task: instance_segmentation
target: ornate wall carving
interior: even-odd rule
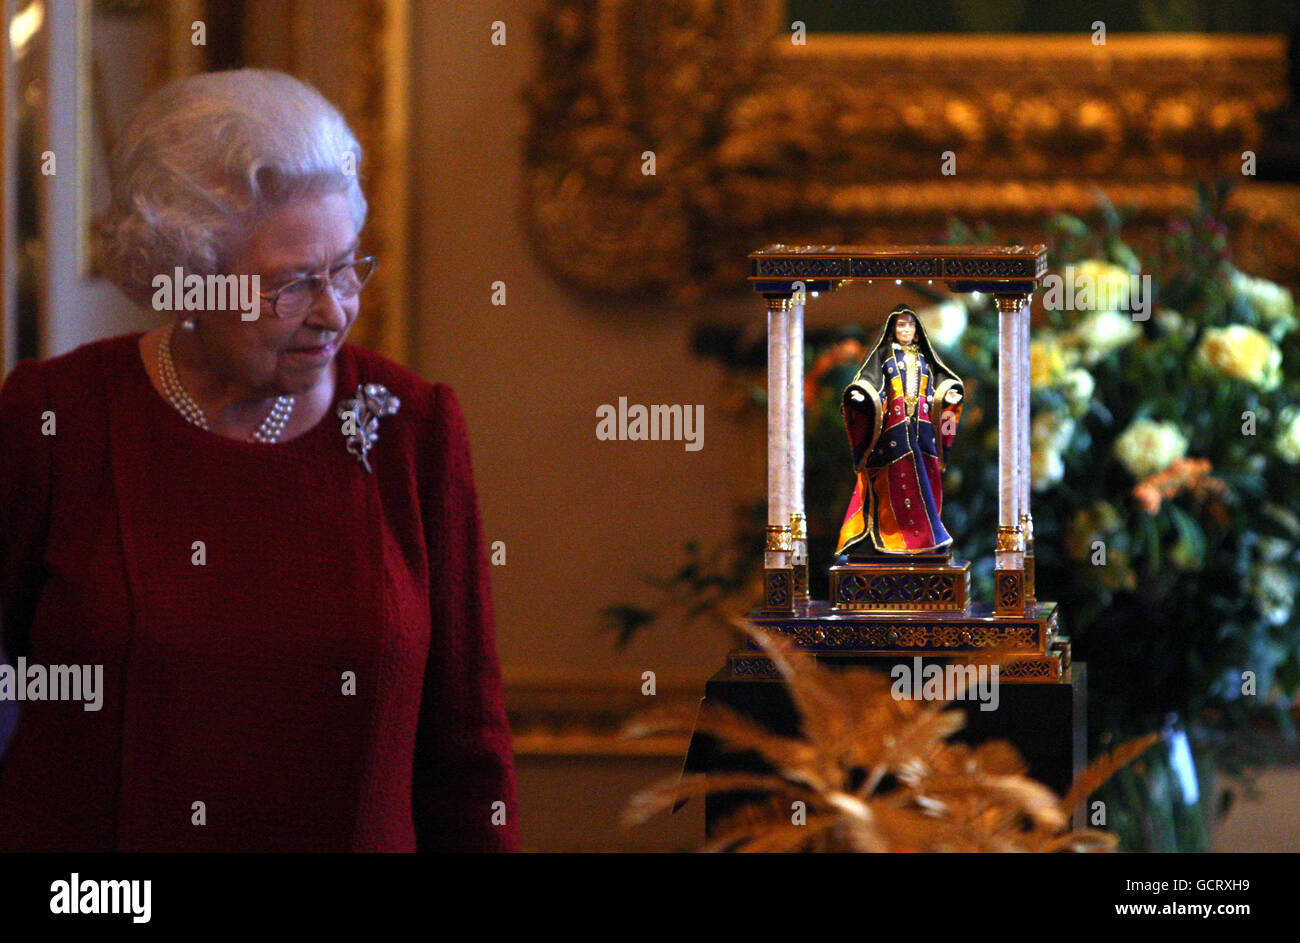
[[[1099,187],[1116,203],[1141,207],[1135,223],[1149,227],[1193,201],[1193,182],[1241,174],[1241,152],[1259,145],[1260,114],[1285,102],[1283,38],[1181,35],[1113,36],[1100,48],[1084,33],[1074,35],[809,36],[806,46],[792,45],[780,4],[771,0],[551,0],[539,20],[540,75],[531,89],[524,211],[537,251],[557,277],[577,290],[611,295],[656,292],[684,301],[743,285],[746,253],[765,243],[930,242],[951,216],[991,222],[1016,239],[1053,209],[1087,213]],[[1294,249],[1279,246],[1266,262],[1294,282],[1300,274]],[[939,173],[944,151],[955,153],[956,176]],[[645,151],[654,151],[655,174],[642,173]]]

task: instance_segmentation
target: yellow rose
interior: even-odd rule
[[[1055,338],[1032,341],[1030,345],[1031,386],[1037,388],[1054,386],[1063,379],[1068,368],[1064,350]]]
[[[1130,288],[1130,273],[1119,266],[1099,260],[1086,260],[1072,267],[1076,298],[1082,284],[1086,282],[1090,283],[1092,295],[1092,309],[1097,310],[1114,310],[1119,308],[1122,302],[1128,299]]]
[[[1036,448],[1031,455],[1031,488],[1036,491],[1044,491],[1057,483],[1063,478],[1065,470],[1063,459],[1059,450],[1054,448]]]
[[[1249,383],[1265,390],[1274,389],[1281,381],[1281,351],[1267,335],[1245,325],[1231,325],[1225,328],[1214,328],[1207,330],[1198,347],[1198,355],[1203,362],[1227,377]]]

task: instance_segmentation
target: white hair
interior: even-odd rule
[[[368,207],[357,176],[362,148],[337,109],[310,86],[286,74],[268,70],[244,69],[201,74],[169,83],[146,99],[131,117],[110,159],[111,203],[96,221],[96,269],[137,301],[148,301],[153,276],[178,266],[200,275],[219,274],[260,212],[295,198],[341,192],[347,199],[358,232],[363,225]]]

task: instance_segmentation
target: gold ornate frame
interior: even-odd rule
[[[241,51],[245,65],[279,69],[313,84],[342,111],[363,147],[362,181],[371,207],[364,238],[366,251],[382,260],[367,295],[364,317],[355,325],[349,339],[404,363],[409,363],[411,329],[407,316],[408,177],[409,70],[410,0],[260,0],[240,5],[245,46]],[[165,53],[156,84],[209,67],[190,40],[191,23],[203,19],[206,7],[200,0],[114,0],[112,4],[156,19],[165,37]],[[83,41],[82,65],[90,88],[89,58]]]
[[[990,222],[1014,239],[1055,209],[1084,214],[1095,206],[1097,188],[1118,204],[1139,207],[1134,225],[1150,227],[1193,202],[1193,182],[1241,174],[1242,152],[1259,145],[1259,114],[1285,102],[1285,45],[1283,37],[1173,34],[1111,36],[1104,46],[1093,46],[1089,35],[808,35],[806,45],[793,45],[781,0],[586,0],[550,0],[539,19],[540,73],[528,96],[533,120],[528,140],[524,213],[538,254],[557,277],[577,289],[611,296],[655,292],[686,300],[743,286],[747,251],[764,243],[927,242],[953,217]],[[1279,246],[1281,275],[1300,273],[1295,248]],[[956,175],[939,172],[945,151],[955,155]],[[655,174],[642,173],[646,151],[654,151]],[[1280,209],[1255,222],[1277,227]]]
[[[246,51],[247,64],[281,69],[313,84],[342,111],[363,147],[362,173],[370,211],[363,242],[367,252],[380,258],[381,264],[370,287],[363,312],[348,339],[403,363],[410,363],[412,331],[408,315],[408,170],[410,0],[259,0],[246,6],[245,32],[249,45]]]
[[[74,66],[80,77],[78,87],[78,170],[81,182],[77,189],[78,242],[75,251],[78,274],[83,278],[95,277],[90,249],[92,224],[91,195],[94,191],[93,165],[97,158],[106,162],[114,144],[115,130],[108,117],[110,93],[105,86],[106,65],[97,55],[94,37],[99,17],[112,15],[133,18],[152,24],[160,40],[159,47],[148,61],[146,85],[130,90],[135,94],[122,96],[131,108],[143,97],[170,80],[204,71],[207,49],[190,42],[192,23],[203,18],[203,0],[95,0],[76,7],[78,41]],[[147,54],[136,48],[119,46],[116,55],[138,59]]]

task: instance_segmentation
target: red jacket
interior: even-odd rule
[[[464,422],[454,392],[350,344],[338,353],[338,399],[365,382],[381,383],[402,400],[398,414],[382,418],[368,474],[346,450],[340,421],[332,414],[296,440],[270,445],[233,441],[190,425],[152,387],[138,353],[138,334],[95,343],[44,363],[21,363],[0,391],[0,611],[8,660],[34,666],[103,666],[100,710],[75,701],[22,699],[14,738],[0,766],[0,850],[332,851],[515,850],[519,841],[512,758],[495,649],[490,589]]]

